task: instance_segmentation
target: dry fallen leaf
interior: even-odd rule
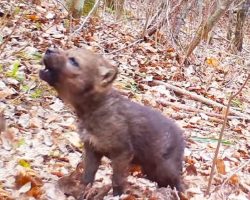
[[[206,57],[206,63],[211,66],[216,68],[217,67],[219,66],[219,61],[215,58],[208,57],[207,59]]]
[[[229,184],[230,183],[234,185],[240,184],[239,183],[239,177],[235,174],[231,176],[229,180]]]
[[[195,166],[193,165],[195,164],[190,164],[190,165],[186,167],[187,175],[195,175],[196,177],[197,173],[197,170]]]
[[[216,166],[218,173],[225,175],[226,173],[224,160],[222,159],[217,159],[216,162]]]
[[[16,186],[17,189],[22,190],[19,192],[24,193],[28,194],[26,195],[32,196],[36,198],[40,196],[41,196],[42,192],[41,187],[42,189],[43,183],[41,179],[40,179],[34,171],[29,169],[30,170],[25,169],[27,170],[23,170],[18,173],[15,178],[16,178],[15,182]]]
[[[39,16],[35,15],[26,15],[27,18],[33,21],[37,21],[41,18]]]
[[[0,189],[0,200],[15,200],[12,198],[10,193],[6,191],[1,188]]]

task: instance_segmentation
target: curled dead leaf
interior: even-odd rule
[[[42,189],[43,183],[42,181],[37,175],[34,171],[29,169],[30,170],[23,170],[18,173],[15,177],[15,184],[17,189],[21,189],[23,187],[27,184],[27,185],[28,190],[24,192],[29,196],[31,196],[36,198],[40,197],[42,193]]]

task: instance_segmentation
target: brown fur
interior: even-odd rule
[[[85,152],[85,169],[81,182],[86,185],[93,182],[102,157],[106,156],[111,159],[113,171],[112,183],[114,195],[119,195],[123,193],[129,166],[132,163],[141,165],[143,171],[150,180],[157,182],[159,186],[168,186],[175,187],[180,191],[180,179],[182,168],[183,153],[184,149],[183,132],[173,121],[163,116],[161,113],[150,108],[133,102],[123,97],[115,90],[111,86],[117,74],[117,68],[111,65],[101,56],[93,53],[85,49],[75,49],[67,51],[53,50],[47,50],[44,59],[45,69],[40,71],[40,77],[56,89],[60,97],[74,107],[79,120],[79,134],[84,142]]]

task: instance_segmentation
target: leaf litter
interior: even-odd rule
[[[91,18],[89,23],[80,34],[73,36],[69,30],[67,14],[61,6],[53,1],[41,1],[41,5],[34,5],[24,1],[20,2],[14,0],[8,1],[2,0],[0,4],[1,12],[7,15],[7,19],[1,17],[0,45],[9,37],[0,53],[0,111],[4,110],[4,116],[7,126],[2,130],[0,144],[0,199],[74,199],[63,194],[58,188],[57,182],[59,178],[66,175],[70,177],[81,160],[83,147],[77,134],[76,120],[74,114],[56,97],[56,93],[38,78],[38,72],[41,67],[40,63],[42,55],[46,48],[53,46],[67,48],[88,46],[94,51],[102,53],[114,64],[119,66],[120,75],[115,85],[124,95],[133,100],[151,106],[176,120],[185,130],[186,145],[183,175],[186,188],[185,199],[233,199],[246,200],[250,198],[250,131],[249,120],[243,120],[235,118],[229,120],[222,143],[220,156],[216,162],[216,174],[213,182],[212,193],[210,197],[203,197],[207,185],[218,136],[222,125],[222,121],[211,117],[201,112],[193,112],[174,107],[164,105],[160,100],[178,103],[210,112],[223,113],[223,110],[206,105],[168,89],[162,85],[153,85],[153,80],[166,81],[174,85],[196,93],[226,105],[230,92],[235,92],[243,82],[247,73],[242,73],[241,65],[242,61],[235,56],[221,52],[222,43],[212,48],[205,45],[200,45],[200,50],[195,53],[201,57],[206,56],[205,62],[198,66],[194,65],[184,68],[182,74],[178,61],[178,53],[170,46],[156,44],[153,40],[144,41],[128,47],[139,36],[142,24],[123,19],[122,23],[116,22],[111,14],[105,13],[102,18]],[[129,177],[129,194],[123,196],[122,199],[175,199],[175,193],[167,188],[157,188],[155,184],[142,177],[138,171],[133,171]],[[110,162],[105,158],[96,176],[95,188],[106,188],[110,183],[111,171]],[[250,115],[250,89],[249,84],[233,103],[233,108]],[[107,187],[103,199],[115,199]],[[249,34],[246,43],[249,50]]]

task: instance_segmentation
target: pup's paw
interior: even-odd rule
[[[86,187],[83,194],[81,198],[77,200],[103,200],[104,198],[108,193],[112,187],[110,186],[112,185],[105,185],[105,186],[101,188],[97,188],[91,187],[90,185]]]

